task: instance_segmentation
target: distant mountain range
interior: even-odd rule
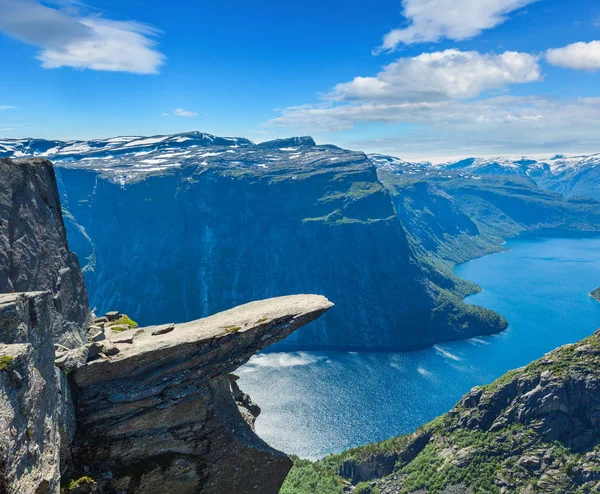
[[[94,169],[111,170],[123,179],[138,171],[154,171],[192,163],[215,162],[215,157],[228,153],[228,166],[236,166],[236,153],[241,152],[245,155],[244,164],[248,163],[246,151],[252,149],[286,151],[293,160],[297,145],[316,145],[312,137],[298,137],[255,144],[248,139],[236,137],[219,137],[199,131],[177,134],[146,137],[142,136],[125,136],[85,141],[66,141],[35,139],[0,139],[0,157],[44,156],[65,166],[76,161],[78,167],[88,167]],[[585,196],[600,198],[600,153],[588,155],[574,156],[557,155],[549,159],[538,159],[524,156],[516,158],[502,157],[473,157],[437,164],[424,161],[417,162],[380,154],[369,154],[368,158],[379,168],[400,173],[418,173],[424,170],[444,170],[483,175],[519,175],[532,178],[540,188],[558,192],[568,197]],[[275,157],[269,157],[261,163],[262,155],[256,162],[249,163],[255,166],[269,166]],[[217,147],[228,148],[216,151],[206,149]],[[335,148],[335,146],[320,146],[320,148]],[[222,155],[217,161],[224,161]]]
[[[549,159],[541,160],[527,157],[511,158],[501,157],[489,158],[473,157],[455,161],[451,161],[434,165],[428,162],[411,162],[389,156],[378,154],[370,154],[369,158],[380,168],[398,173],[419,173],[424,170],[449,171],[461,172],[465,174],[486,175],[518,175],[532,178],[539,186],[545,189],[558,192],[568,197],[585,196],[600,198],[600,154],[572,156],[557,155]]]

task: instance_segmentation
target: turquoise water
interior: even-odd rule
[[[510,251],[492,255],[465,263],[456,269],[457,275],[478,283],[483,289],[481,293],[468,298],[467,302],[485,306],[502,314],[509,322],[509,328],[502,334],[437,345],[430,349],[415,352],[393,353],[305,352],[259,354],[240,370],[240,385],[263,410],[256,423],[256,432],[271,445],[290,454],[313,459],[349,448],[412,431],[424,423],[449,410],[460,397],[474,386],[490,382],[508,370],[528,363],[560,345],[576,341],[590,334],[600,326],[600,304],[588,296],[589,292],[600,285],[600,238],[552,238],[548,239],[518,239],[507,242]]]

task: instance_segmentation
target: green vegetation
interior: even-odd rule
[[[95,482],[94,481],[91,477],[87,476],[83,476],[76,480],[72,480],[69,482],[68,491],[73,490],[80,486],[84,484],[92,484]]]
[[[13,363],[14,359],[12,356],[2,356],[4,357],[0,357],[0,371],[8,371],[11,367]]]
[[[590,293],[590,296],[597,300],[599,303],[600,301],[600,287],[594,290]]]
[[[380,494],[380,490],[378,486],[376,486],[376,485],[372,487],[370,483],[362,482],[358,484],[357,484],[355,489],[352,494]]]
[[[265,317],[261,318],[257,321],[257,324],[261,324],[269,320],[269,318]]]
[[[223,330],[227,333],[236,333],[243,328],[240,327],[242,326],[233,325],[229,325],[231,326],[227,326],[223,327]]]
[[[335,476],[331,470],[320,462],[313,463],[311,461],[293,458],[294,464],[283,485],[280,490],[279,494],[343,494],[343,482],[340,478]]]
[[[105,326],[112,329],[113,332],[121,332],[127,330],[124,328],[111,328],[114,326],[119,326],[124,325],[128,326],[128,329],[133,329],[138,327],[138,323],[134,321],[126,315],[122,315],[119,319],[110,322]]]

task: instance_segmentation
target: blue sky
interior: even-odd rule
[[[224,2],[91,0],[86,4],[73,0],[0,0],[0,136],[84,139],[124,135],[149,135],[194,130],[247,137],[257,141],[290,135],[311,134],[319,141],[413,158],[433,159],[466,155],[579,153],[600,152],[600,2],[593,0],[399,0],[372,3],[363,1],[245,2],[234,0]]]

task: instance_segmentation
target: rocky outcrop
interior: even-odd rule
[[[59,492],[61,456],[65,465],[68,458],[68,445],[74,434],[74,421],[72,404],[65,376],[55,368],[53,337],[56,324],[53,297],[49,291],[0,295],[0,465],[0,492],[12,494],[42,494]]]
[[[77,412],[78,426],[74,449],[77,466],[106,488],[134,493],[190,492],[277,493],[292,463],[284,454],[272,449],[253,433],[253,421],[259,410],[233,383],[230,373],[248,360],[250,356],[324,314],[332,305],[326,298],[313,295],[297,295],[250,303],[201,320],[175,325],[172,331],[162,333],[157,326],[118,332],[108,337],[119,352],[111,356],[98,352],[105,343],[90,344],[87,357],[79,361],[73,373],[77,389]]]
[[[87,293],[77,257],[69,249],[61,210],[58,190],[52,165],[48,160],[31,158],[14,160],[0,158],[0,292],[23,292],[48,290],[52,293],[53,309],[59,316],[53,318],[53,341],[72,348],[85,342],[85,324],[89,315]]]
[[[599,302],[600,302],[600,287],[591,292],[590,295],[593,298]]]
[[[472,389],[451,411],[407,436],[400,436],[379,444],[370,445],[326,458],[315,467],[315,471],[329,471],[331,475],[341,475],[361,487],[360,491],[385,494],[443,492],[484,493],[571,493],[596,492],[600,487],[600,331],[578,343],[562,347],[523,368],[511,371],[490,385]]]

